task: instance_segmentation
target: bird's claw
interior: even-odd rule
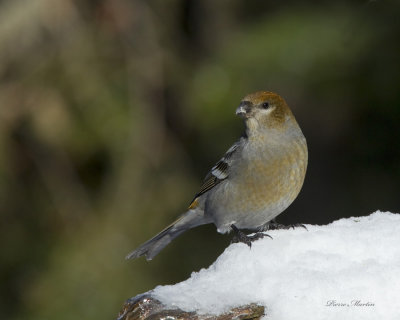
[[[237,243],[241,242],[247,244],[251,249],[252,243],[252,242],[262,238],[267,237],[272,238],[271,236],[262,232],[258,232],[252,235],[247,235],[236,227],[235,225],[231,225],[231,227],[235,234],[233,238],[232,239],[231,243]]]
[[[294,229],[297,227],[301,227],[308,231],[307,227],[304,225],[299,223],[295,224],[293,224],[285,225],[274,222],[270,222],[268,226],[268,230],[277,230],[284,229],[286,230],[291,228]]]
[[[265,233],[261,232],[258,232],[253,235],[248,236],[246,236],[252,240],[250,241],[255,241],[259,239],[261,239],[265,237],[269,237],[269,238],[273,239],[272,236],[269,235]]]

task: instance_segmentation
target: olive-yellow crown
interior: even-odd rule
[[[245,119],[247,125],[251,127],[255,126],[259,128],[260,125],[266,128],[278,129],[284,129],[288,123],[293,123],[297,124],[291,111],[284,99],[276,93],[265,91],[258,91],[244,97],[235,113]]]

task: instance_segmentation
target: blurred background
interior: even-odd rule
[[[396,1],[316,1],[108,0],[79,1],[75,0],[1,0],[0,5],[0,282],[0,319],[114,319],[125,299],[163,284],[172,284],[187,278],[192,272],[209,266],[229,244],[230,236],[218,235],[212,225],[200,227],[178,238],[150,263],[144,260],[124,261],[126,254],[159,231],[185,210],[207,172],[241,134],[244,126],[234,112],[243,95],[259,90],[276,91],[286,99],[307,137],[309,149],[309,167],[303,190],[292,206],[278,218],[278,222],[324,224],[343,217],[367,215],[378,209],[400,212],[400,3]]]

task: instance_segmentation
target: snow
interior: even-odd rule
[[[193,273],[189,279],[174,285],[156,287],[153,291],[153,295],[169,307],[177,307],[186,311],[196,311],[200,313],[217,314],[222,313],[232,308],[250,303],[257,303],[266,306],[266,319],[386,319],[400,319],[400,214],[378,211],[368,216],[344,219],[323,226],[307,225],[308,231],[302,228],[268,231],[274,239],[266,238],[254,242],[251,248],[241,243],[230,245],[218,259],[208,268]]]

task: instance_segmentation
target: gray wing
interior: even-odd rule
[[[244,142],[244,138],[242,138],[234,144],[232,146],[225,154],[207,174],[199,191],[195,196],[190,205],[189,208],[196,208],[198,196],[199,197],[213,188],[229,176],[230,166],[233,160],[233,156],[242,146]]]

